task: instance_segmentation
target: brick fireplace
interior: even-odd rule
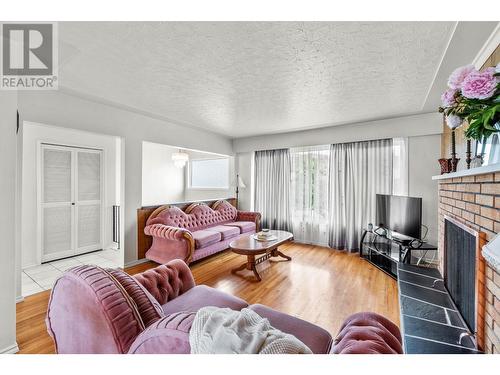
[[[482,239],[478,242],[478,251],[485,242],[491,240],[500,229],[500,172],[490,173],[451,178],[442,177],[439,181],[439,266],[442,273],[444,272],[444,248],[445,218],[449,217],[461,223],[477,233]],[[476,255],[477,266],[476,270],[478,281],[477,295],[479,307],[477,311],[478,327],[478,342],[482,343],[483,350],[488,353],[500,353],[500,274],[486,262],[479,251]]]

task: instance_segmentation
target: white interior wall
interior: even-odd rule
[[[427,237],[428,242],[437,245],[438,207],[438,182],[432,180],[432,176],[440,174],[440,168],[437,160],[440,158],[441,135],[426,135],[428,136],[410,137],[408,140],[408,157],[409,173],[408,196],[422,197],[422,224],[426,225],[429,229]]]
[[[18,350],[16,342],[16,311],[15,307],[16,293],[16,237],[15,224],[17,220],[16,203],[16,149],[17,145],[16,132],[17,92],[0,90],[0,148],[1,152],[0,163],[0,206],[1,210],[0,221],[0,237],[1,241],[0,252],[0,284],[1,288],[0,309],[0,353],[12,353]]]
[[[104,211],[104,221],[103,225],[104,237],[104,248],[111,247],[113,243],[112,238],[112,205],[119,205],[120,199],[119,191],[120,181],[119,166],[117,169],[117,155],[120,151],[117,147],[117,137],[97,134],[89,132],[24,121],[23,126],[22,188],[22,223],[21,232],[22,240],[21,244],[22,262],[22,269],[41,264],[41,256],[39,249],[37,229],[39,225],[37,217],[38,204],[37,199],[37,191],[39,175],[38,167],[40,147],[40,143],[48,143],[69,146],[103,149],[104,189],[104,197],[103,201]]]
[[[124,148],[122,152],[125,167],[124,171],[125,189],[122,204],[124,208],[124,230],[125,240],[122,244],[125,255],[125,264],[131,264],[137,260],[137,238],[136,211],[142,204],[142,142],[144,141],[175,145],[180,147],[232,155],[232,144],[229,138],[209,132],[172,123],[163,118],[142,113],[129,108],[111,104],[106,104],[90,98],[74,95],[63,90],[56,91],[24,91],[19,94],[19,111],[23,119],[27,121],[50,124],[57,126],[122,137]]]
[[[184,169],[176,167],[172,159],[172,154],[179,151],[178,149],[165,145],[148,142],[143,142],[142,167],[142,206],[159,205],[169,203],[182,202],[186,199],[184,197],[185,191],[185,176]]]
[[[432,113],[388,119],[352,124],[333,126],[322,128],[278,134],[233,139],[233,152],[238,153],[273,149],[341,143],[378,139],[402,137],[410,137],[442,133],[442,115],[437,113]]]
[[[247,152],[243,153],[236,154],[236,168],[237,172],[242,179],[246,186],[246,188],[239,188],[239,200],[238,205],[239,209],[243,210],[252,211],[254,208],[253,190],[254,182],[253,184],[254,178],[253,166],[254,160],[254,152]]]
[[[122,197],[124,197],[124,171],[125,167],[123,162],[124,158],[124,150],[123,139],[119,137],[114,137],[115,143],[115,165],[116,181],[119,181],[120,183],[115,184],[115,194],[117,205],[122,205]]]

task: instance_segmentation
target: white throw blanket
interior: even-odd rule
[[[197,312],[190,331],[189,338],[192,354],[211,354],[215,353],[236,354],[312,354],[311,350],[303,343],[294,336],[280,331],[272,327],[267,319],[263,318],[253,311],[245,308],[240,311],[235,311],[228,308],[221,308],[209,306],[201,309]]]

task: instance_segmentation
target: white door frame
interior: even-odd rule
[[[62,144],[45,141],[37,141],[37,203],[37,263],[47,262],[52,260],[79,255],[88,252],[99,250],[94,248],[82,248],[78,253],[77,244],[77,230],[75,221],[76,213],[76,205],[72,205],[72,247],[71,254],[68,250],[68,255],[54,257],[54,259],[44,258],[42,246],[43,240],[43,221],[42,217],[43,213],[42,205],[43,201],[42,193],[43,187],[43,150],[44,146],[48,146],[54,149],[58,149],[72,151],[72,184],[76,184],[76,166],[77,161],[74,156],[78,151],[78,149],[90,151],[100,152],[101,156],[101,160],[100,177],[101,181],[100,190],[101,198],[100,229],[100,249],[104,249],[105,213],[106,202],[105,187],[105,150],[101,148],[95,148],[82,145],[66,143]],[[77,186],[72,189],[72,202],[76,202]]]

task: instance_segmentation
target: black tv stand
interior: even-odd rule
[[[398,263],[402,263],[411,264],[411,257],[412,250],[436,251],[437,247],[429,244],[420,242],[418,247],[413,247],[414,239],[406,238],[388,238],[386,234],[378,233],[379,228],[372,231],[364,230],[360,243],[360,256],[378,268],[397,280],[397,269]]]
[[[414,240],[406,240],[408,239],[403,240],[397,239],[393,239],[393,241],[394,241],[401,244],[401,245],[406,246],[410,246],[413,241]]]

